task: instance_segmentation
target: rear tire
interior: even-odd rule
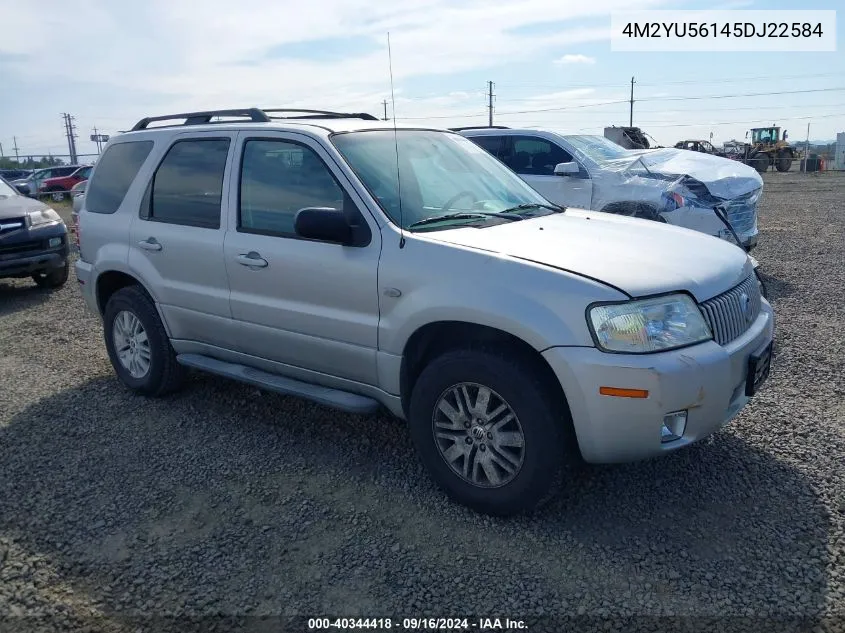
[[[55,269],[47,273],[35,273],[32,277],[33,280],[39,287],[47,289],[57,289],[65,285],[69,276],[69,262],[66,261],[63,267]]]
[[[151,396],[161,396],[176,391],[182,386],[186,372],[185,368],[177,362],[175,354],[154,303],[147,293],[140,286],[127,286],[115,292],[107,303],[104,315],[104,334],[107,351],[112,364],[121,382],[132,390]]]
[[[444,353],[424,368],[413,389],[409,410],[410,433],[421,460],[436,483],[454,500],[482,513],[504,516],[530,511],[540,507],[557,493],[565,469],[580,461],[574,446],[572,424],[565,406],[534,363],[520,359],[519,354],[496,351],[462,349]]]
[[[792,164],[793,158],[791,153],[787,151],[782,151],[778,153],[777,158],[775,162],[776,169],[780,172],[788,172],[790,169]]]

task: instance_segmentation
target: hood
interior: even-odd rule
[[[8,197],[0,197],[0,220],[9,218],[25,216],[29,211],[37,211],[48,207],[40,201],[22,196],[10,196]]]
[[[751,192],[763,186],[762,178],[754,168],[733,160],[694,151],[666,148],[632,153],[632,163],[641,159],[650,171],[666,176],[678,176],[688,175],[704,184],[713,196],[724,199],[731,199]]]
[[[489,251],[565,270],[609,284],[633,297],[685,290],[690,292],[699,301],[704,301],[735,286],[753,272],[750,260],[743,250],[723,240],[701,233],[649,220],[634,219],[600,212],[568,209],[565,213],[480,228],[469,227],[424,233],[426,237],[440,241]]]

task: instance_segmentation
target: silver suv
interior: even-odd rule
[[[744,250],[716,238],[673,226],[597,212],[565,209],[550,203],[495,158],[463,136],[448,131],[393,127],[366,114],[247,109],[193,113],[143,119],[129,132],[112,138],[94,170],[79,216],[80,257],[75,270],[88,306],[103,317],[107,351],[119,379],[130,388],[155,397],[176,390],[191,367],[358,414],[373,414],[380,406],[408,421],[412,439],[431,476],[455,499],[484,513],[511,514],[540,506],[581,459],[597,464],[658,456],[703,438],[731,420],[769,375],[774,319]]]

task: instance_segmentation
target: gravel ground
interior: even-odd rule
[[[260,631],[300,629],[273,616],[455,616],[492,616],[530,619],[529,631],[562,630],[561,616],[573,617],[569,628],[611,630],[627,617],[626,630],[845,630],[845,174],[768,174],[760,215],[761,245],[755,253],[764,268],[777,317],[774,368],[768,385],[732,424],[708,440],[659,460],[583,470],[554,503],[536,516],[505,520],[482,517],[449,502],[431,483],[414,456],[405,425],[386,417],[355,417],[212,377],[196,374],[183,394],[158,401],[134,396],[118,384],[105,354],[99,320],[85,311],[74,281],[53,295],[23,281],[0,281],[0,617],[0,630],[72,630],[115,631],[237,628]],[[201,619],[214,613],[238,617],[230,620]]]

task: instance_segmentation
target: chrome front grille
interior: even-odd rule
[[[722,346],[729,343],[745,333],[760,314],[761,306],[761,298],[760,289],[756,276],[752,274],[736,287],[701,304],[702,311],[713,333],[715,341]]]
[[[724,202],[727,219],[736,233],[740,234],[747,233],[753,230],[756,224],[757,204],[759,197],[756,191]]]
[[[5,234],[25,228],[26,224],[26,217],[18,217],[16,218],[6,218],[0,219],[0,234]]]

